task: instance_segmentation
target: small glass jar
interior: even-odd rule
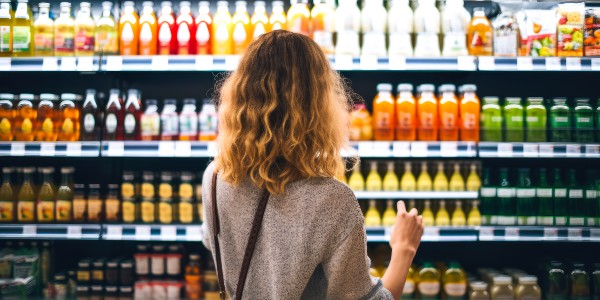
[[[91,278],[90,261],[88,260],[83,260],[78,262],[78,268],[76,272],[76,277],[77,285],[80,286],[86,286],[90,284],[91,282]]]
[[[147,278],[150,273],[150,259],[149,246],[145,245],[137,245],[137,251],[134,255],[135,260],[136,276],[140,279]]]
[[[92,267],[92,284],[96,285],[100,285],[104,284],[105,278],[105,272],[104,267],[105,269],[105,264],[104,260],[100,259],[95,261],[94,260]]]
[[[493,277],[493,285],[491,291],[491,300],[505,300],[514,299],[515,295],[512,285],[511,277],[503,275]]]
[[[528,275],[522,275],[524,276],[519,276],[518,281],[518,285],[516,289],[516,300],[541,300],[541,290],[537,283],[538,280],[536,276]]]
[[[487,291],[488,286],[486,282],[480,281],[475,281],[470,284],[471,292],[469,296],[469,300],[489,300],[490,296],[488,290]]]
[[[119,300],[129,300],[133,299],[134,294],[133,291],[133,287],[131,286],[121,286],[119,289]]]
[[[134,280],[133,263],[131,260],[122,260],[120,264],[120,273],[119,277],[121,286],[129,286],[133,285]]]

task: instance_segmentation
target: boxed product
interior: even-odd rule
[[[558,13],[558,21],[557,30],[558,34],[557,55],[560,56],[583,56],[583,43],[584,35],[583,31],[584,25],[584,19],[585,3],[565,3],[563,4],[559,4]]]
[[[584,56],[600,56],[600,8],[587,8],[585,12],[585,18],[584,45]]]
[[[556,7],[553,3],[530,2],[523,2],[523,14],[517,15],[517,20],[521,34],[522,41],[520,54],[524,56],[543,57],[556,56],[556,41],[557,35]]]

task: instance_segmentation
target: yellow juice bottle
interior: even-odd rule
[[[377,209],[375,200],[369,200],[369,207],[365,215],[365,226],[381,226],[381,215],[378,209]]]
[[[112,2],[108,1],[104,1],[102,4],[102,13],[96,25],[95,40],[95,53],[102,55],[115,55],[119,53],[118,23],[115,19],[112,12]]]
[[[27,0],[17,0],[17,7],[14,13],[13,22],[13,42],[12,53],[14,57],[32,56],[34,48],[33,39],[33,22],[32,13]]]
[[[212,42],[212,54],[217,55],[227,55],[232,54],[233,49],[232,40],[231,33],[232,35],[232,18],[228,8],[229,2],[227,1],[217,1],[217,11],[215,14],[213,19],[212,34],[213,41]]]
[[[13,45],[13,23],[14,13],[12,10],[10,0],[0,0],[0,57],[8,57],[12,55]]]
[[[284,10],[284,5],[283,1],[272,1],[272,12],[269,18],[269,23],[267,28],[267,32],[275,30],[287,29],[287,19],[286,14]]]
[[[39,11],[38,16],[34,23],[34,56],[54,56],[54,20],[50,16],[50,4],[43,2],[39,4]]]
[[[75,22],[71,15],[71,4],[67,2],[62,2],[60,5],[60,14],[55,23],[54,44],[56,56],[74,56],[75,38]]]
[[[370,171],[367,177],[366,182],[366,190],[369,191],[381,191],[382,189],[382,180],[377,170],[377,163],[376,161],[372,161],[370,165]]]
[[[314,0],[315,5],[311,11],[312,31],[312,38],[321,48],[325,54],[334,54],[334,44],[333,35],[335,28],[334,16],[335,14],[335,8],[331,5],[329,0]]]
[[[424,160],[421,164],[421,172],[417,180],[417,190],[420,191],[431,191],[432,189],[432,181],[427,169],[427,164]]]
[[[385,226],[394,226],[396,222],[396,212],[394,208],[394,201],[390,200],[388,200],[386,209],[384,212],[382,220],[382,225]]]
[[[88,2],[80,2],[80,9],[75,20],[75,56],[90,56],[94,55],[95,47],[95,37],[96,25],[94,20],[91,14],[91,4]]]
[[[425,262],[419,272],[419,282],[417,286],[421,299],[435,299],[439,297],[440,291],[440,274],[433,264],[429,262]]]
[[[233,42],[233,54],[239,54],[243,53],[248,45],[252,40],[252,36],[250,18],[247,12],[246,1],[235,1],[236,10],[232,18],[233,28],[232,34]]]
[[[445,205],[445,201],[441,200],[439,203],[439,208],[436,215],[435,220],[435,225],[438,226],[449,226],[450,224],[450,220],[448,212],[446,209]]]
[[[434,215],[431,209],[431,204],[429,200],[426,200],[424,203],[424,208],[422,213],[422,217],[423,225],[426,226],[434,226]]]
[[[479,202],[477,201],[473,201],[472,207],[468,214],[467,222],[468,226],[480,226],[482,222],[481,218],[481,214],[478,208]]]
[[[399,181],[394,169],[394,162],[390,160],[387,164],[387,171],[384,177],[383,182],[383,190],[386,191],[398,191],[399,189]]]
[[[261,35],[267,32],[267,30],[269,23],[269,18],[266,13],[265,2],[263,1],[254,1],[254,11],[251,18],[251,37],[253,40],[258,38]]]
[[[310,37],[311,35],[311,18],[310,11],[307,4],[308,0],[292,0],[291,5],[288,11],[287,16],[287,30],[297,33],[300,33]]]
[[[465,226],[467,221],[466,220],[465,214],[462,208],[462,202],[459,200],[455,202],[455,207],[454,211],[452,215],[451,225],[454,226]]]
[[[447,300],[454,300],[463,299],[467,291],[467,282],[466,275],[459,264],[455,262],[450,262],[442,277],[443,286],[443,290]]]
[[[410,162],[405,162],[404,167],[404,173],[401,178],[400,183],[400,189],[403,191],[415,191],[416,189],[416,180],[414,175],[413,175],[411,166]]]
[[[448,191],[448,180],[444,172],[444,169],[443,162],[438,162],[437,168],[437,172],[434,178],[433,183],[433,190],[436,191]]]
[[[357,191],[364,191],[365,187],[365,184],[364,179],[360,171],[360,164],[356,164],[354,168],[353,169],[348,181],[348,184],[352,190]]]
[[[479,190],[481,186],[481,180],[478,174],[477,173],[477,168],[475,164],[471,164],[470,167],[470,172],[467,178],[466,185],[467,192],[468,191],[479,191]]]
[[[452,191],[463,191],[465,190],[465,186],[463,178],[460,173],[460,167],[458,163],[454,163],[454,171],[450,179],[449,184],[449,190]]]

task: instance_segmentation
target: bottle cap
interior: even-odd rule
[[[50,101],[54,101],[58,100],[58,96],[54,94],[47,93],[43,93],[41,94],[40,95],[40,100]]]
[[[75,168],[73,167],[62,167],[60,170],[61,174],[70,174],[74,173]]]
[[[146,102],[145,103],[146,107],[151,106],[156,106],[158,105],[158,101],[155,99],[148,99],[144,101]]]
[[[439,90],[440,93],[449,92],[455,92],[456,90],[456,89],[455,85],[451,84],[444,84],[440,86],[438,90]]]
[[[217,6],[224,6],[228,7],[229,6],[229,2],[227,1],[217,1]]]
[[[487,290],[488,285],[486,282],[480,281],[475,281],[470,284],[471,288],[471,289],[479,291]]]
[[[71,93],[65,93],[61,94],[61,100],[74,101],[81,100],[81,97],[75,94]]]
[[[523,100],[519,97],[507,97],[506,100],[506,102],[516,104],[521,104],[521,100]]]
[[[24,93],[23,94],[19,94],[19,99],[22,100],[34,101],[35,99],[35,98],[34,94]]]
[[[526,275],[522,276],[519,276],[518,279],[519,284],[536,284],[538,280],[536,276],[530,275]]]
[[[423,84],[419,86],[418,89],[419,92],[434,92],[435,88],[436,87],[432,84]]]
[[[179,8],[186,6],[184,7],[189,7],[191,6],[191,2],[189,1],[181,1],[179,5],[181,7]]]
[[[0,93],[0,100],[6,100],[13,101],[15,98],[14,94],[6,93]]]
[[[173,179],[173,175],[172,172],[166,171],[162,171],[160,175],[161,181],[171,181]]]
[[[196,99],[190,98],[186,98],[188,99],[184,99],[183,102],[184,105],[196,105]]]
[[[88,184],[88,188],[90,189],[94,189],[96,190],[100,189],[100,184]]]
[[[128,7],[127,6],[131,7],[135,6],[135,2],[133,1],[125,1],[124,4],[124,6]]]
[[[476,85],[472,84],[467,84],[463,85],[463,92],[476,92],[477,90],[477,89]]]
[[[377,91],[382,92],[391,92],[392,90],[392,84],[386,83],[381,83],[377,85]]]
[[[152,7],[154,6],[154,2],[152,1],[143,1],[142,6],[145,7]]]
[[[89,2],[81,2],[80,5],[81,8],[86,7],[86,8],[90,8],[91,7],[91,3]]]
[[[493,279],[493,283],[496,284],[503,284],[501,285],[507,284],[511,284],[511,278],[508,276],[504,275],[500,275],[498,276],[494,276]]]
[[[40,2],[38,6],[41,8],[49,8],[50,6],[50,4],[46,2]]]
[[[168,105],[176,105],[177,103],[176,99],[166,99],[164,100],[165,106]]]
[[[255,1],[254,4],[255,7],[260,6],[264,6],[266,5],[265,1]]]
[[[117,184],[108,184],[108,189],[111,190],[117,190],[119,189],[119,185]]]
[[[499,102],[499,98],[495,96],[486,96],[484,97],[483,98],[483,102],[486,103],[493,104],[497,104]]]
[[[397,88],[398,92],[412,92],[414,88],[412,84],[406,83],[400,83],[402,84],[398,84]]]

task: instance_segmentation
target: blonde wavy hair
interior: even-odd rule
[[[345,171],[345,163],[339,151],[347,147],[349,132],[349,113],[352,106],[351,97],[341,76],[331,68],[328,60],[317,44],[306,36],[281,30],[277,30],[261,36],[249,45],[236,70],[228,75],[217,87],[216,101],[219,115],[219,132],[217,140],[218,153],[215,158],[216,168],[223,180],[237,186],[247,179],[260,188],[265,188],[272,194],[282,194],[288,184],[297,180],[318,177],[332,177],[340,175]]]

